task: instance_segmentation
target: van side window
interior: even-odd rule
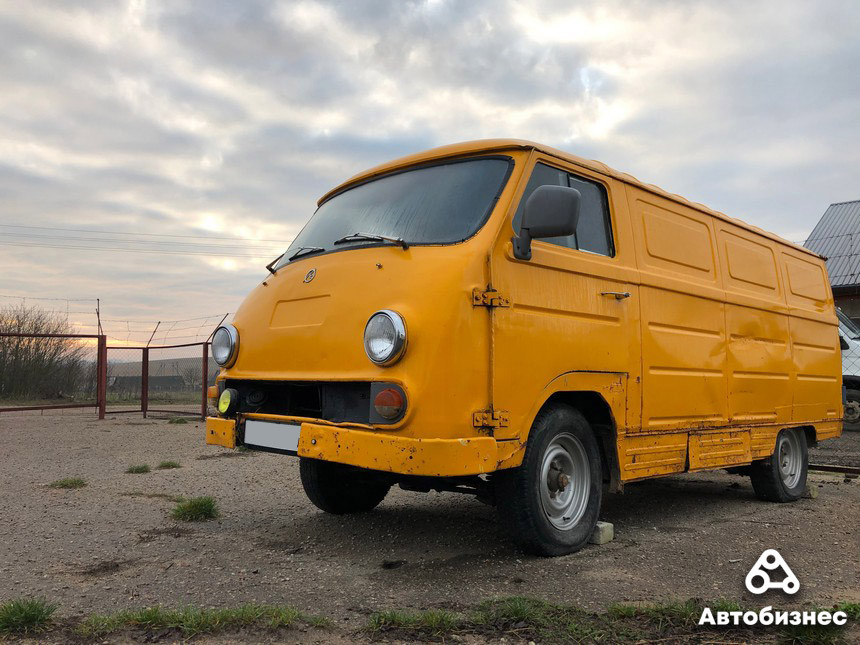
[[[578,226],[575,234],[568,236],[542,239],[542,241],[577,250],[586,251],[612,257],[614,252],[607,196],[604,187],[597,183],[538,162],[534,169],[513,220],[514,230],[518,233],[527,199],[537,187],[544,185],[554,185],[569,186],[578,189],[582,195]]]

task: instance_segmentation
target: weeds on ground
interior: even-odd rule
[[[101,638],[126,628],[141,628],[147,630],[176,629],[189,638],[202,633],[212,633],[244,627],[256,626],[272,629],[288,628],[300,622],[317,627],[329,626],[328,620],[321,617],[307,616],[292,607],[248,604],[236,608],[220,609],[204,609],[189,607],[174,609],[155,607],[133,610],[126,610],[111,614],[90,616],[76,626],[75,632],[80,636],[88,638]]]
[[[178,502],[170,515],[175,519],[183,521],[202,521],[218,518],[219,512],[216,501],[212,497],[204,496]]]
[[[157,470],[163,470],[180,468],[181,464],[176,461],[161,461],[156,467]]]
[[[850,619],[856,621],[860,621],[860,603],[856,603],[842,602],[837,605],[836,611],[842,611],[846,613]]]
[[[0,606],[0,633],[28,633],[45,630],[49,625],[53,614],[57,607],[43,598],[19,599],[13,600]]]
[[[392,610],[374,613],[370,618],[365,630],[375,634],[392,630],[412,632],[417,635],[433,637],[442,637],[448,635],[463,624],[463,619],[452,613],[442,610],[429,610],[417,612],[411,612]]]
[[[697,642],[715,634],[706,627],[698,627],[698,621],[705,605],[716,611],[741,611],[737,602],[726,600],[719,600],[706,604],[698,600],[636,605],[612,604],[605,613],[589,612],[572,606],[560,605],[525,597],[509,597],[484,602],[471,612],[460,614],[437,610],[418,612],[388,611],[373,614],[363,630],[375,639],[390,638],[407,640],[428,639],[445,639],[454,634],[477,634],[488,637],[512,637],[516,640],[532,640],[551,643],[636,643],[647,641]],[[845,628],[834,626],[807,626],[797,628],[781,627],[774,630],[773,635],[780,642],[828,645],[839,643]],[[741,641],[745,639],[758,640],[762,634],[755,628],[742,626],[720,630],[721,638],[729,631]],[[858,606],[845,603],[836,608],[850,614],[858,610]]]
[[[183,417],[173,417],[167,422],[170,424],[186,424],[189,422]]]
[[[85,479],[74,477],[76,478],[66,478],[55,481],[47,485],[51,488],[58,489],[77,489],[85,487],[87,483]]]
[[[144,474],[150,472],[150,466],[147,464],[143,464],[141,465],[135,465],[129,466],[125,472],[128,474]]]

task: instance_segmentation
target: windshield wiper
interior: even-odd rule
[[[314,247],[301,247],[292,255],[288,259],[288,261],[292,261],[302,256],[314,253],[325,251],[323,247]]]
[[[346,243],[352,241],[364,240],[373,241],[387,241],[399,245],[405,250],[409,248],[409,244],[401,238],[375,234],[357,232],[340,238],[332,243],[335,245]]]
[[[285,252],[284,252],[276,258],[265,267],[270,273],[274,275],[276,271],[274,267],[278,262],[285,254]]]

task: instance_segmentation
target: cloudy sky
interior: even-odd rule
[[[329,188],[362,169],[405,154],[456,141],[499,136],[532,139],[592,158],[797,241],[804,239],[829,203],[860,198],[860,4],[855,1],[594,2],[491,0],[358,1],[154,1],[32,2],[0,0],[0,294],[63,298],[101,298],[104,318],[143,321],[191,318],[235,310],[243,295],[264,276],[263,265],[282,251],[314,209],[316,199]]]

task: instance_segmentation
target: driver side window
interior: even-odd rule
[[[534,169],[513,220],[514,232],[519,232],[526,201],[535,189],[544,185],[553,185],[568,186],[576,189],[581,193],[580,214],[576,232],[569,236],[541,239],[541,241],[577,250],[613,257],[615,253],[610,222],[607,196],[604,187],[598,183],[569,173],[539,162]]]

